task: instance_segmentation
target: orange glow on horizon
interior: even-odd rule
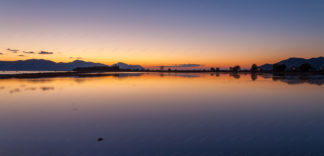
[[[160,66],[170,66],[184,64],[199,64],[202,66],[199,68],[205,68],[216,67],[225,68],[236,65],[239,65],[244,68],[248,68],[253,64],[261,65],[267,63],[274,63],[287,58],[269,59],[263,59],[261,60],[249,58],[249,59],[240,60],[236,59],[237,60],[231,59],[212,59],[206,60],[188,61],[174,58],[172,59],[167,60],[159,59],[126,59],[116,60],[93,58],[81,58],[83,59],[79,59],[80,60],[98,63],[101,63],[107,65],[111,65],[116,63],[121,62],[133,65],[140,65],[146,68],[150,68]],[[59,58],[43,57],[36,58],[30,57],[1,57],[1,61],[15,61],[19,60],[38,59],[43,59],[52,61],[57,62],[71,62],[78,59],[74,58],[67,58],[61,57],[63,58],[57,57]]]
[[[248,55],[243,55],[249,52],[240,51],[240,53],[233,51],[217,52],[207,51],[203,53],[199,53],[194,51],[189,51],[187,55],[182,54],[185,52],[166,52],[158,51],[148,52],[150,51],[142,52],[138,52],[137,50],[133,50],[133,52],[124,52],[126,53],[118,52],[111,52],[104,49],[103,51],[97,50],[89,50],[79,52],[75,50],[74,51],[53,49],[46,50],[55,53],[52,55],[41,55],[37,53],[41,50],[29,50],[33,48],[16,47],[21,50],[16,53],[9,52],[4,48],[0,48],[0,52],[3,53],[0,57],[0,61],[11,61],[31,59],[44,59],[56,62],[71,62],[75,60],[81,60],[110,65],[120,62],[122,62],[133,65],[140,65],[146,68],[150,68],[158,66],[170,66],[182,64],[198,64],[203,65],[198,68],[208,68],[212,67],[227,68],[235,65],[239,65],[243,68],[250,68],[252,64],[261,65],[267,63],[274,63],[292,57],[297,57],[310,58],[307,53],[302,52],[306,50],[299,50],[292,49],[279,56],[277,56],[270,50],[259,53],[253,51]],[[25,51],[34,51],[36,54],[25,54],[22,49],[28,49]],[[320,54],[321,48],[316,49],[310,49],[316,54]],[[311,57],[319,57],[319,55]],[[18,55],[25,55],[22,57]],[[299,53],[292,53],[297,52]]]

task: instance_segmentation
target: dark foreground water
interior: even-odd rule
[[[124,73],[113,76],[84,78],[21,79],[0,79],[0,155],[7,156],[171,156],[257,156],[324,155],[324,78],[320,76],[288,76],[284,77],[268,75],[186,74],[132,73]]]

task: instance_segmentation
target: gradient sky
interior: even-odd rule
[[[192,63],[210,66],[228,66],[237,64],[248,67],[252,63],[262,64],[267,62],[272,63],[288,57],[316,57],[324,55],[324,0],[318,0],[104,0],[0,0],[0,54],[0,60],[10,60],[40,58],[66,62],[80,57],[86,60],[110,64],[121,61],[131,64],[139,64],[147,66],[181,64]],[[26,54],[21,51],[33,51],[37,53],[41,51],[53,52],[55,54]],[[21,50],[17,53],[9,52],[7,48]]]

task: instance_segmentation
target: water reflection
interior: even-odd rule
[[[123,78],[132,77],[143,76],[144,73],[136,73],[132,72],[128,73],[111,73],[107,72],[109,73],[87,73],[81,74],[77,77],[83,78],[92,77],[112,77]]]
[[[12,94],[17,93],[19,93],[25,91],[38,91],[36,90],[45,91],[50,91],[55,89],[55,87],[51,86],[47,86],[31,87],[24,84],[19,86],[16,86],[18,85],[4,87],[0,87],[0,90],[8,90],[8,93]],[[44,83],[49,82],[47,81],[41,81]],[[29,82],[33,82],[35,81],[31,81]]]
[[[32,87],[28,87],[24,89],[27,91],[34,91],[38,88]]]
[[[160,73],[160,75],[159,73],[160,77],[166,77],[164,76],[171,77],[169,76],[173,77],[177,77],[190,78],[196,78],[201,76],[202,75],[195,73],[197,74],[193,73]]]
[[[288,84],[294,85],[295,84],[301,84],[305,83],[318,85],[320,86],[324,84],[324,76],[322,75],[302,75],[298,76],[274,76],[272,77],[273,81],[279,81],[284,82]]]
[[[54,90],[54,87],[49,87],[45,86],[47,87],[40,87],[41,90],[44,91]]]
[[[251,80],[256,81],[258,77],[258,75],[253,73],[252,75],[251,73]]]
[[[162,78],[165,77],[179,77],[184,78],[217,77],[231,77],[235,79],[240,79],[242,75],[243,76],[245,77],[249,74],[251,80],[253,81],[257,81],[258,77],[262,77],[264,79],[271,79],[275,82],[283,82],[289,84],[301,84],[306,83],[310,84],[323,85],[324,83],[324,75],[283,75],[261,74],[252,74],[244,73],[246,74],[234,73],[230,73],[226,74],[222,73],[212,73],[208,74],[202,73],[95,73],[93,74],[81,74],[79,77],[73,78],[74,81],[80,83],[91,80],[91,79],[88,78],[108,77],[112,77],[120,79],[136,77],[148,77],[146,76],[153,77],[158,76]],[[47,83],[51,82],[55,80],[55,78],[36,78],[34,79],[22,79],[18,81],[22,82],[35,83],[35,84],[40,83]],[[51,90],[54,88],[43,88],[45,89],[40,88],[43,90]],[[2,81],[6,81],[6,79],[0,79],[0,83]],[[0,90],[5,88],[4,86],[0,86]],[[33,90],[35,89],[31,89],[29,90]]]
[[[9,91],[9,93],[12,93],[10,94],[15,93],[22,91],[18,88],[16,88]]]
[[[228,74],[212,73],[208,74],[194,73],[107,73],[103,74],[86,74],[80,77],[76,78],[52,78],[30,79],[0,79],[0,84],[6,84],[6,82],[14,82],[11,84],[15,84],[16,87],[4,86],[0,86],[0,90],[8,90],[10,94],[17,93],[24,91],[34,91],[38,90],[45,91],[50,91],[55,89],[55,86],[39,86],[45,84],[49,84],[53,83],[55,85],[58,80],[66,79],[71,80],[77,83],[83,83],[89,81],[95,81],[99,78],[105,79],[110,77],[120,79],[134,79],[135,77],[164,78],[176,78],[174,77],[185,78],[213,79],[216,81],[220,80],[225,79],[233,78],[239,81],[243,77],[244,80],[247,80],[249,76],[252,82],[262,81],[266,79],[271,79],[274,83],[281,82],[285,83],[289,85],[306,84],[314,84],[320,86],[324,84],[324,75],[283,75],[261,74],[244,74],[232,73]],[[16,85],[17,83],[21,85]]]
[[[236,79],[240,79],[241,75],[240,77],[240,74],[236,73],[231,73],[229,74],[232,78],[233,77]]]
[[[260,156],[285,155],[319,155],[324,152],[322,146],[324,142],[324,117],[323,76],[282,76],[241,74],[193,73],[121,73],[102,76],[94,76],[40,79],[0,79],[0,122],[1,126],[0,139],[0,155],[58,155],[62,156],[71,155],[91,156],[96,155],[137,156],[168,155],[205,155],[209,156],[221,155],[225,156],[230,155],[236,156],[247,155]]]

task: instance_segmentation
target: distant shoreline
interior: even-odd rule
[[[204,73],[225,74],[256,74],[254,75],[263,74],[267,74],[280,75],[278,76],[285,75],[297,75],[295,76],[302,75],[324,75],[324,71],[310,72],[280,72],[264,71],[260,72],[240,71],[236,72],[223,70],[224,71],[220,71],[214,72],[216,71],[202,70],[192,70],[164,71],[160,70],[140,71],[134,71],[130,70],[130,71],[123,70],[121,71],[117,71],[95,72],[79,72],[71,71],[61,72],[63,71],[58,72],[54,72],[34,73],[30,73],[8,74],[0,74],[0,79],[8,79],[15,78],[19,79],[38,78],[45,78],[66,77],[90,77],[111,76],[118,76],[119,74],[126,73]]]

